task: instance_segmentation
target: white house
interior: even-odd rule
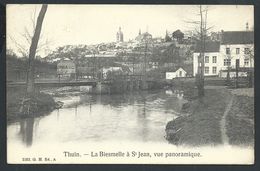
[[[187,72],[182,68],[181,67],[176,70],[174,71],[167,71],[166,74],[166,79],[173,79],[179,77],[186,77]]]
[[[228,68],[234,69],[236,66],[236,60],[238,60],[240,68],[254,68],[254,31],[230,31],[224,32],[224,30],[221,34],[221,42],[206,42],[205,46],[204,63],[205,64],[204,71],[204,76],[218,75],[225,72]],[[198,43],[193,56],[193,76],[197,75],[199,62],[198,62],[200,46]]]
[[[254,32],[252,31],[229,31],[227,32],[222,32],[222,40],[220,48],[220,53],[223,58],[222,65],[223,63],[221,70],[227,70],[228,66],[231,68],[235,68],[236,64],[236,60],[239,60],[239,67],[251,68],[254,67]]]
[[[205,46],[204,61],[204,66],[205,64],[204,71],[204,75],[207,76],[214,75],[218,75],[219,72],[221,68],[222,60],[221,62],[221,57],[219,52],[220,48],[220,42],[206,42]],[[198,72],[199,59],[200,51],[200,45],[197,45],[197,46],[194,53],[193,54],[193,76],[195,76]]]

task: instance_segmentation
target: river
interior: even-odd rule
[[[55,99],[64,102],[63,108],[55,110],[44,116],[36,118],[23,119],[13,123],[9,123],[7,129],[8,144],[18,144],[29,148],[41,143],[51,143],[60,144],[77,142],[78,143],[88,143],[116,141],[121,142],[134,142],[145,143],[150,142],[163,143],[167,143],[165,136],[165,127],[167,122],[175,118],[180,114],[182,105],[185,101],[182,94],[173,92],[170,90],[159,90],[155,91],[146,91],[117,95],[94,95],[84,94],[66,95],[59,97],[55,97]]]

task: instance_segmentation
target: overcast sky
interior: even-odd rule
[[[192,29],[192,25],[187,23],[186,21],[198,20],[198,6],[184,5],[49,5],[44,20],[42,33],[44,39],[48,38],[50,40],[49,47],[52,50],[59,46],[65,45],[88,44],[94,44],[104,42],[112,42],[116,40],[116,33],[119,27],[121,26],[124,36],[124,40],[134,39],[137,35],[140,28],[142,32],[147,30],[155,37],[164,37],[167,29],[170,32],[180,29],[185,32]],[[218,31],[223,30],[228,31],[245,30],[247,21],[249,23],[249,27],[252,28],[254,19],[253,13],[253,6],[231,5],[219,6],[209,6],[208,19],[208,26],[214,26],[212,31]],[[16,49],[16,45],[10,38],[14,39],[17,43],[26,45],[26,44],[22,35],[26,27],[27,27],[30,32],[32,29],[32,19],[35,12],[37,18],[41,5],[7,5],[7,48]]]

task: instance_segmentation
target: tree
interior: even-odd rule
[[[182,41],[184,37],[184,33],[182,33],[179,29],[177,30],[172,33],[172,37],[178,41],[179,42],[181,42]]]
[[[254,45],[249,45],[251,44],[247,45],[245,49],[244,50],[244,55],[245,53],[244,60],[248,60],[249,62],[249,64],[250,70],[248,70],[249,86],[250,87],[252,87],[254,83],[254,71],[251,69],[255,66],[253,66],[254,62]]]
[[[206,5],[205,7],[201,5],[199,7],[199,11],[198,16],[201,18],[197,21],[193,21],[189,22],[188,20],[188,23],[194,24],[197,26],[199,26],[199,30],[198,28],[195,28],[195,36],[198,41],[196,42],[199,44],[200,48],[200,54],[198,58],[198,69],[196,77],[196,81],[198,90],[198,96],[200,97],[204,96],[204,61],[205,47],[205,43],[207,38],[207,34],[208,30],[212,28],[207,26],[207,20],[208,8]]]
[[[34,93],[34,60],[38,44],[42,27],[42,25],[44,18],[45,14],[47,10],[48,5],[47,4],[43,4],[40,11],[38,16],[36,25],[34,35],[33,35],[29,51],[29,62],[28,71],[27,88],[27,93],[30,94]]]
[[[199,97],[204,96],[204,59],[205,45],[206,27],[206,21],[207,20],[203,21],[203,16],[202,7],[200,4],[200,19],[201,17],[200,24],[200,40],[201,44],[200,53],[200,62],[201,66],[200,70],[201,69],[199,77],[198,89],[198,93]],[[206,13],[205,18],[207,18],[207,10]]]
[[[243,51],[245,55],[245,58],[248,59],[249,59],[249,65],[251,69],[253,66],[252,64],[254,63],[254,45],[250,45],[250,44],[246,46],[246,50]]]

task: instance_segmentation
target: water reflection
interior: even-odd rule
[[[34,126],[34,118],[29,118],[27,119],[21,120],[20,123],[20,130],[19,134],[21,137],[23,143],[27,146],[31,146],[33,141],[33,134],[34,130],[33,132]]]
[[[144,142],[146,142],[148,139],[149,130],[148,129],[148,122],[146,112],[146,100],[144,96],[142,96],[143,105],[142,106],[140,109],[140,112],[138,112],[137,122],[139,126],[140,124],[140,128],[141,132],[140,130],[139,135],[141,137]]]
[[[55,143],[61,143],[77,141],[78,142],[96,142],[113,140],[114,141],[130,141],[146,142],[150,141],[155,142],[166,142],[164,137],[165,133],[165,125],[176,116],[181,114],[181,108],[184,101],[182,92],[176,92],[170,91],[137,92],[121,95],[123,94],[111,95],[82,95],[59,98],[60,101],[65,102],[63,108],[54,111],[49,115],[34,119],[32,118],[20,120],[19,124],[15,123],[9,124],[7,130],[9,140],[13,142],[22,143],[29,147],[35,144],[47,141],[51,141]],[[18,137],[14,134],[19,127]]]

